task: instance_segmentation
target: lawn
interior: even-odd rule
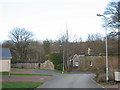
[[[43,83],[36,81],[38,82],[26,81],[4,81],[0,82],[1,84],[2,82],[2,87],[3,89],[1,90],[7,90],[5,89],[10,90],[8,89],[13,90],[19,90],[17,89],[24,90],[28,90],[30,88],[35,88],[43,84]],[[39,76],[52,76],[54,75],[44,74],[36,74],[22,73],[10,73],[10,75],[23,75],[24,78],[24,75],[28,75]],[[9,75],[9,72],[0,72],[0,75]],[[24,69],[15,69],[11,71],[16,71],[17,70],[17,71],[21,70],[25,71],[25,69],[23,70]]]
[[[52,76],[54,75],[44,74],[22,74],[14,73],[10,73],[10,75],[28,75],[41,76]],[[9,75],[9,72],[0,72],[0,75]]]
[[[3,82],[2,83],[2,88],[22,88],[20,90],[22,89],[25,90],[24,88],[35,88],[43,84],[40,82],[34,82],[20,81],[5,81]]]
[[[0,82],[0,90],[1,90],[2,86],[2,82]]]

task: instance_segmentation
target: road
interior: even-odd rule
[[[50,80],[46,82],[42,85],[37,88],[103,88],[101,86],[100,86],[94,81],[92,79],[95,75],[90,73],[84,72],[79,72],[78,74],[78,72],[75,74],[60,74],[53,71],[51,71],[47,70],[49,71],[45,70],[47,71],[41,70],[34,70],[37,72],[45,74],[51,74],[55,76],[55,78]],[[103,90],[105,89],[101,89]]]

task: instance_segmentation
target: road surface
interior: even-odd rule
[[[46,82],[42,85],[37,88],[103,88],[101,86],[100,86],[94,81],[92,79],[95,75],[90,73],[84,72],[80,72],[76,74],[63,74],[55,73],[54,71],[50,71],[38,70],[34,70],[37,72],[45,74],[51,74],[55,76],[55,78],[50,80]],[[101,89],[103,90],[105,89]]]

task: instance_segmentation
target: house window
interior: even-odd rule
[[[92,61],[90,61],[90,66],[92,66]]]
[[[40,62],[38,65],[39,69],[40,67]]]
[[[78,66],[78,62],[76,60],[74,64],[76,65],[74,66]]]

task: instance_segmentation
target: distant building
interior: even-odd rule
[[[79,65],[78,60],[79,62],[80,57],[81,56],[76,54],[73,56],[72,57],[70,61],[72,61],[73,67],[78,67]]]
[[[12,58],[11,53],[9,48],[0,48],[0,72],[9,72],[11,68],[11,60]]]

